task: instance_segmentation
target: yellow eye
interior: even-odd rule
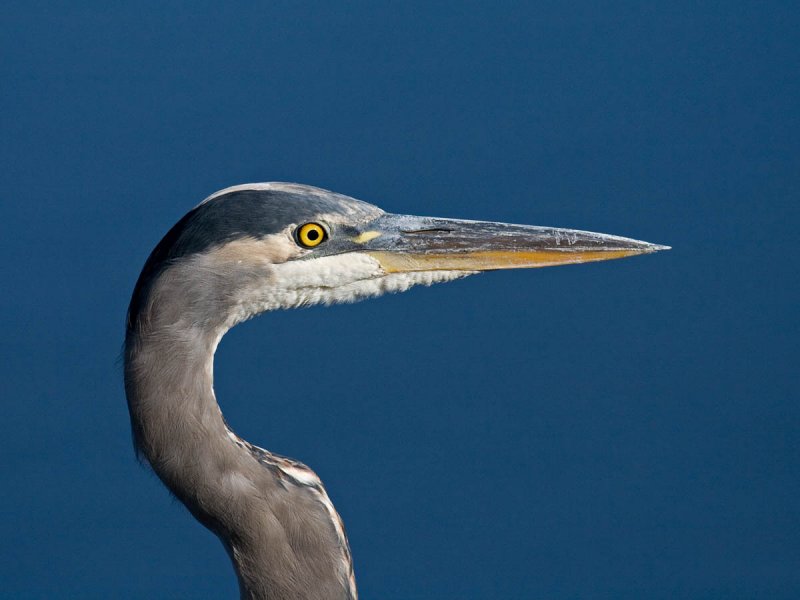
[[[308,223],[299,227],[296,232],[297,239],[300,245],[308,248],[312,248],[317,246],[325,240],[327,236],[325,229],[320,225],[316,223]]]

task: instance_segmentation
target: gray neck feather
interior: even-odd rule
[[[237,307],[229,299],[235,296],[236,282],[243,285],[251,274],[205,272],[201,278],[190,261],[169,267],[150,288],[143,311],[127,332],[125,348],[125,384],[136,446],[160,478],[194,516],[221,539],[233,561],[239,579],[242,598],[297,599],[319,599],[352,598],[341,559],[341,543],[315,488],[288,484],[258,461],[246,444],[229,432],[213,392],[213,357],[218,341],[227,329],[228,318]]]

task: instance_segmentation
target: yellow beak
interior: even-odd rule
[[[544,267],[614,259],[665,250],[669,247],[617,236],[567,229],[488,222],[470,221],[386,214],[369,224],[354,241],[381,264],[385,271],[391,273],[417,271],[448,270],[479,271],[503,269]]]

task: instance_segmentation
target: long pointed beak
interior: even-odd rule
[[[372,222],[352,241],[378,261],[387,273],[418,271],[447,270],[478,271],[519,268],[533,268],[607,260],[670,249],[669,247],[617,236],[577,230],[499,223],[386,214]]]

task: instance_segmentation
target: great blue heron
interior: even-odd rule
[[[227,549],[237,573],[242,598],[280,600],[355,600],[357,595],[349,547],[343,524],[317,475],[305,465],[257,447],[238,437],[226,424],[213,391],[213,357],[220,339],[234,325],[267,310],[352,301],[462,277],[485,270],[537,267],[613,259],[667,248],[626,238],[574,230],[389,214],[371,204],[310,186],[280,183],[233,186],[212,195],[182,218],[152,251],[136,284],[128,312],[124,357],[125,385],[135,446],[170,490],[200,522],[216,534]]]

